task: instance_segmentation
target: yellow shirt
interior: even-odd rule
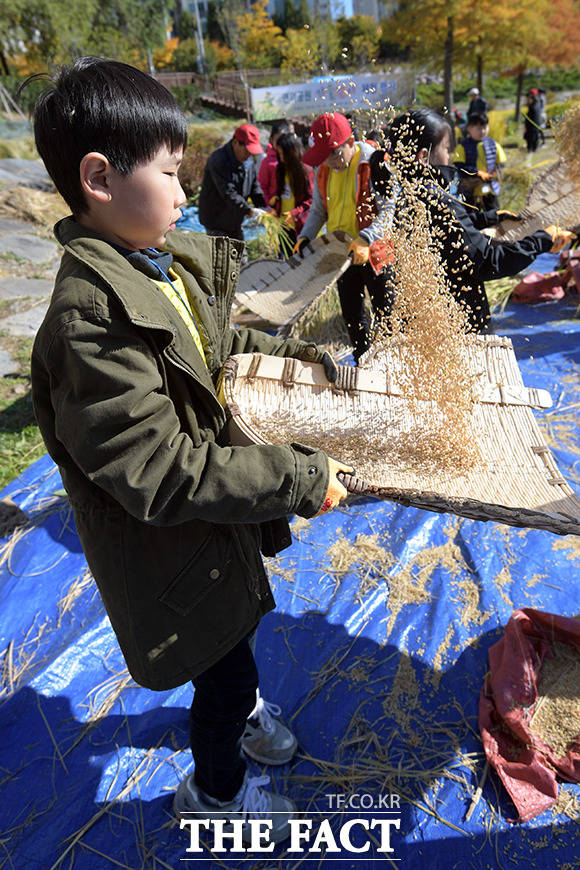
[[[284,182],[284,186],[281,197],[281,209],[280,213],[283,218],[285,213],[291,211],[295,206],[295,198],[290,186],[288,175],[286,173]],[[294,221],[292,218],[292,225],[294,225]]]
[[[330,170],[329,174],[327,192],[327,232],[341,230],[349,234],[353,239],[359,235],[356,211],[356,197],[357,169],[361,154],[360,147],[357,143],[354,155],[348,167],[344,171]]]
[[[154,281],[173,305],[180,315],[186,326],[204,362],[207,367],[207,362],[204,348],[201,336],[195,321],[196,315],[182,280],[171,268],[168,275],[171,278],[172,284],[165,281]]]

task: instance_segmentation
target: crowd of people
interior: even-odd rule
[[[324,113],[313,121],[307,150],[287,120],[273,123],[265,156],[262,151],[257,128],[245,123],[235,130],[232,140],[209,156],[200,195],[199,217],[210,234],[215,234],[217,221],[236,213],[236,238],[242,238],[241,222],[245,216],[266,210],[280,219],[293,243],[292,254],[301,255],[304,247],[323,230],[345,232],[351,240],[345,252],[352,258],[352,266],[338,279],[338,296],[356,363],[370,347],[372,329],[380,322],[387,331],[394,297],[392,270],[382,254],[385,237],[396,225],[402,202],[396,179],[403,174],[416,188],[416,197],[425,201],[451,292],[466,311],[470,330],[481,332],[490,330],[490,314],[484,281],[517,274],[537,256],[554,248],[556,229],[550,227],[516,243],[492,244],[482,230],[517,215],[500,209],[501,175],[507,159],[501,144],[489,136],[487,102],[477,88],[472,88],[466,122],[459,125],[429,109],[414,109],[396,118],[388,127],[357,138],[349,118],[338,112]],[[537,147],[542,121],[538,89],[530,89],[526,125],[528,148]],[[409,128],[404,138],[406,151],[418,159],[399,161],[402,127]],[[460,250],[463,258],[460,274],[454,266]],[[256,158],[247,160],[250,146],[260,163],[256,174]],[[368,293],[373,323],[365,300]],[[288,246],[279,256],[289,256]]]
[[[34,342],[31,373],[34,410],[47,450],[57,465],[73,510],[79,538],[131,674],[138,684],[157,692],[192,682],[189,741],[195,768],[178,787],[173,803],[179,818],[239,820],[246,841],[254,818],[271,820],[270,842],[287,839],[296,808],[290,799],[267,789],[268,776],[249,776],[247,756],[262,764],[285,764],[298,749],[295,736],[276,716],[277,708],[260,697],[254,651],[258,622],[275,604],[262,560],[291,545],[287,515],[314,518],[336,508],[348,494],[338,475],[354,469],[319,450],[299,444],[234,446],[229,439],[227,414],[220,400],[220,372],[230,354],[258,352],[323,364],[328,382],[336,381],[337,369],[329,353],[309,341],[276,338],[260,330],[230,327],[230,311],[242,260],[243,218],[269,208],[296,233],[295,257],[323,228],[347,232],[352,263],[339,284],[340,301],[357,361],[371,342],[363,304],[364,287],[369,291],[377,318],[387,317],[392,294],[387,236],[398,226],[408,196],[421,198],[441,241],[441,258],[454,296],[467,309],[473,331],[489,330],[489,310],[482,281],[515,272],[567,237],[553,227],[518,242],[493,246],[478,228],[502,215],[468,206],[455,191],[452,125],[431,110],[417,109],[401,114],[390,126],[384,148],[356,136],[346,116],[327,112],[314,121],[307,150],[288,125],[273,127],[266,161],[258,171],[254,158],[263,153],[258,129],[245,123],[207,161],[198,208],[207,233],[173,233],[185,198],[177,175],[187,141],[187,122],[172,95],[156,80],[127,64],[87,57],[60,71],[36,104],[34,126],[37,151],[72,213],[54,228],[64,252],[48,310]],[[460,168],[485,183],[501,163],[501,151],[487,140],[485,105],[474,105]],[[460,255],[466,263],[459,277],[455,268]]]

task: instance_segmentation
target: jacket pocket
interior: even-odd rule
[[[196,604],[224,580],[232,561],[232,540],[230,535],[214,527],[195,550],[185,565],[173,579],[159,597],[159,601],[181,616],[187,616]]]

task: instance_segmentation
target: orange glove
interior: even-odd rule
[[[294,220],[291,211],[287,211],[282,213],[281,218],[283,224],[288,227],[294,227]]]
[[[572,240],[578,237],[571,231],[559,228],[555,225],[551,225],[545,228],[545,231],[551,236],[553,244],[550,250],[551,253],[557,253],[563,250]]]
[[[350,243],[347,253],[349,256],[352,252],[353,265],[363,265],[369,260],[369,244],[366,240],[359,236]]]
[[[326,495],[322,505],[315,517],[320,516],[334,508],[347,497],[348,493],[347,489],[340,482],[337,477],[338,472],[354,473],[353,467],[337,461],[328,456],[329,476],[329,480]]]
[[[275,196],[272,196],[268,204],[270,207],[274,208],[278,202],[279,198],[277,195],[273,195]]]
[[[477,172],[477,176],[483,181],[488,181],[492,179],[493,175],[493,173],[489,173],[483,170],[478,170]]]
[[[293,248],[292,253],[294,255],[298,255],[302,258],[303,256],[302,249],[309,243],[309,239],[304,236],[299,236]]]

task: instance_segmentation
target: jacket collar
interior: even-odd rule
[[[112,290],[132,322],[140,326],[160,329],[173,334],[175,350],[183,360],[187,354],[180,352],[180,335],[185,332],[180,327],[176,332],[168,315],[167,301],[161,292],[152,292],[153,285],[152,280],[129,264],[124,256],[97,234],[79,225],[71,216],[58,222],[54,229],[56,238],[70,254],[97,274]],[[177,231],[169,234],[164,248],[193,275],[198,287],[205,296],[214,296],[222,290],[222,303],[228,310],[234,290],[232,283],[227,294],[223,290],[227,283],[228,267],[231,254],[235,250],[238,263],[243,253],[243,243],[229,239]],[[208,387],[212,386],[209,373],[200,356],[200,365],[195,367],[196,376]],[[184,334],[182,341],[189,341]]]

